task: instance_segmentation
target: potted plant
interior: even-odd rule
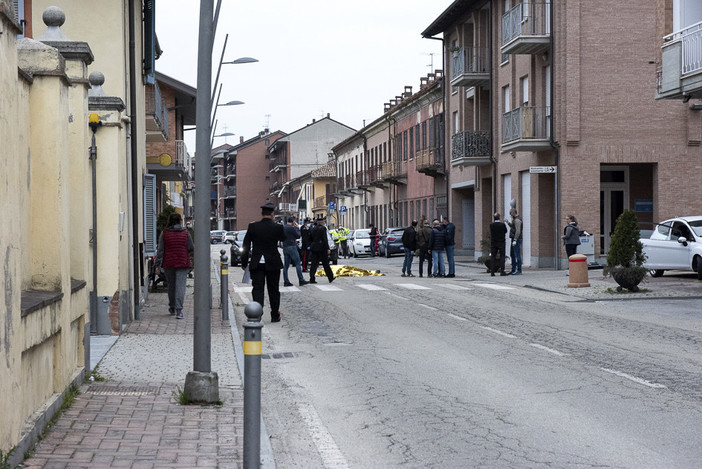
[[[634,292],[638,291],[638,285],[645,277],[648,270],[642,266],[646,258],[643,252],[643,246],[640,240],[640,232],[638,226],[638,221],[634,212],[626,209],[617,219],[614,232],[611,238],[609,251],[607,255],[607,265],[604,269],[604,274],[612,276],[619,286],[616,291],[620,291],[624,288]]]

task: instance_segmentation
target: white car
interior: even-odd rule
[[[228,244],[229,244],[233,243],[236,237],[236,232],[234,231],[227,231],[225,234],[224,238],[224,242]]]
[[[371,251],[370,246],[370,229],[360,229],[352,232],[349,236],[347,241],[350,253],[353,257],[357,257],[360,255],[370,255]]]
[[[698,280],[702,280],[702,216],[688,216],[669,219],[657,224],[655,229],[649,238],[641,239],[643,245],[644,253],[647,257],[644,266],[649,269],[652,277],[659,277],[667,270],[691,270],[697,273]]]

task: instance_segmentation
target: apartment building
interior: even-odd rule
[[[336,160],[338,179],[337,200],[336,205],[346,209],[338,215],[343,225],[355,229],[367,227],[371,223],[381,228],[408,225],[412,219],[419,219],[425,214],[429,219],[448,214],[446,191],[446,172],[443,148],[443,87],[442,72],[438,70],[420,79],[420,90],[414,94],[411,86],[405,86],[403,93],[385,103],[382,115],[332,149]]]
[[[670,216],[702,213],[702,199],[683,196],[673,188],[685,187],[685,194],[699,193],[702,184],[691,169],[699,167],[702,114],[682,100],[663,100],[655,97],[695,97],[685,88],[699,82],[693,70],[676,89],[675,72],[656,71],[678,38],[674,29],[691,27],[701,19],[697,2],[672,0],[611,3],[601,0],[582,2],[456,0],[421,33],[425,38],[442,38],[446,73],[445,101],[447,165],[450,215],[456,225],[458,249],[476,252],[495,211],[506,214],[513,203],[525,221],[523,252],[524,264],[539,267],[564,267],[568,264],[560,238],[566,214],[576,215],[580,227],[593,235],[595,258],[605,257],[616,219],[623,210],[634,209],[643,228],[651,228],[653,223]]]

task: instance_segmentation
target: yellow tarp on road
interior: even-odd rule
[[[374,271],[366,270],[355,267],[344,265],[329,265],[335,277],[341,277],[345,276],[352,277],[375,276],[383,276],[386,275],[378,271]],[[315,276],[322,277],[326,276],[323,268],[320,268],[316,271]]]

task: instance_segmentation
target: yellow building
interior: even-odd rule
[[[118,0],[97,3],[91,0],[23,1],[23,11],[15,12],[12,0],[0,0],[0,145],[4,151],[0,163],[0,194],[5,216],[0,231],[4,286],[0,291],[0,396],[0,452],[12,452],[8,462],[15,467],[61,404],[68,388],[81,382],[90,366],[89,343],[91,333],[116,334],[137,315],[143,296],[144,189],[146,177],[144,83],[153,79],[155,54],[152,14],[143,15],[141,2]]]

